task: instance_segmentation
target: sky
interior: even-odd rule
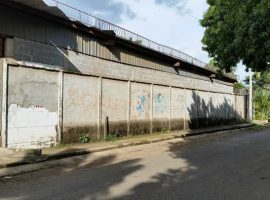
[[[175,48],[192,56],[204,62],[208,63],[210,59],[207,52],[203,51],[201,40],[205,30],[200,26],[199,21],[208,7],[206,0],[59,0],[62,2],[98,17],[106,20],[143,36],[156,42]],[[247,74],[245,71],[245,67],[240,64],[237,69],[236,73],[240,81],[244,79]]]

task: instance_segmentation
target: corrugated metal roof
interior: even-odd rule
[[[8,0],[6,1],[11,1],[19,3],[32,8],[37,9],[50,14],[50,15],[57,16],[61,18],[65,19],[69,21],[72,21],[71,18],[68,16],[60,9],[56,6],[50,6],[46,4],[43,0]],[[196,62],[194,64],[193,60],[191,61],[180,58],[179,59],[192,65],[196,67],[197,67],[198,70],[206,71],[210,72],[215,73],[210,70],[206,69],[203,67],[198,67],[200,66],[196,64]],[[154,51],[158,51],[160,53],[173,58],[177,58],[177,56],[169,55],[171,54],[164,53],[161,51],[153,49]],[[230,79],[235,80],[237,80],[235,78],[228,75],[227,75],[222,76]],[[74,21],[72,22],[81,23],[79,24],[83,24],[78,21],[79,20],[73,19]],[[71,9],[75,9],[75,11],[78,11],[74,8],[70,7]],[[153,48],[147,48],[146,46],[146,48],[151,50]],[[164,46],[169,49],[171,48],[169,47],[168,47]],[[63,4],[63,5],[68,6],[68,5]],[[120,27],[116,26],[119,28],[122,28]],[[178,53],[178,50],[174,50],[177,51]],[[101,20],[102,22],[104,21],[102,20]],[[116,36],[118,36],[117,33]],[[156,43],[155,43],[155,44],[159,45]],[[144,47],[144,45],[141,46]],[[196,59],[194,60],[197,61]]]

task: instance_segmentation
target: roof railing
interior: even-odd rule
[[[181,60],[197,66],[202,67],[206,66],[207,64],[191,56],[176,49],[155,42],[142,36],[125,29],[119,26],[99,18],[63,3],[57,0],[51,0],[54,5],[65,13],[65,14],[70,20],[77,21],[89,27],[94,27],[101,30],[107,30],[114,31],[117,37],[134,42],[135,43],[142,46],[156,51]]]

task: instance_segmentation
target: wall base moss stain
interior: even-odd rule
[[[130,135],[145,135],[150,133],[150,120],[137,120],[135,121],[131,121],[130,126]]]
[[[116,138],[126,137],[127,135],[127,121],[120,121],[116,122],[109,122],[109,131],[107,135],[112,135],[118,137]],[[104,130],[103,127],[102,130]]]
[[[152,132],[154,133],[155,132],[168,132],[169,130],[169,119],[154,119],[152,123],[153,123],[153,128]]]
[[[81,135],[85,135],[89,137],[90,139],[90,141],[94,141],[98,140],[98,134],[97,136],[98,129],[97,131],[97,126],[79,126],[77,127],[65,127],[65,129],[63,131],[62,139],[62,143],[66,144],[75,143],[79,143],[80,141],[79,139]]]
[[[184,130],[184,122],[185,124],[184,119],[172,119],[170,123],[171,123],[171,131],[180,130]]]
[[[196,91],[187,89],[184,90],[176,87],[143,83],[138,84],[133,81],[111,79],[89,75],[75,74],[49,69],[33,63],[24,63],[15,61],[20,64],[9,64],[9,75],[14,75],[9,80],[8,105],[17,102],[28,105],[34,104],[38,107],[45,108],[49,111],[55,113],[55,118],[53,138],[62,138],[61,143],[79,143],[81,134],[89,137],[90,141],[97,141],[101,139],[112,138],[123,138],[129,135],[143,135],[157,132],[164,133],[171,131],[185,130],[240,123],[246,120],[246,107],[237,105],[246,105],[246,98],[213,92]],[[106,135],[104,129],[104,119],[108,117],[109,129]],[[8,130],[10,136],[20,138],[15,134],[9,128]],[[228,101],[229,97],[235,101]],[[44,135],[50,134],[48,130],[45,134]],[[12,119],[8,119],[10,125]],[[60,134],[57,130],[63,130]],[[47,77],[38,78],[44,75]],[[57,137],[59,133],[62,137]],[[28,127],[33,126],[29,123]],[[236,116],[230,118],[227,116]],[[9,116],[13,113],[9,112]]]

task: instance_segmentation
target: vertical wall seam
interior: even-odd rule
[[[150,134],[154,133],[153,132],[153,86],[155,85],[151,84],[150,100]]]
[[[196,98],[195,100],[196,102],[195,106],[196,104],[196,128],[200,127],[199,126],[199,120],[198,116],[199,112],[198,114],[199,107],[198,109],[199,103],[198,101],[200,97],[199,96],[199,91],[197,90],[195,91],[196,95],[195,94]]]
[[[128,102],[127,117],[127,134],[129,137],[130,133],[130,123],[131,107],[131,81],[128,81],[128,99],[127,104]]]
[[[2,129],[1,133],[2,141],[2,147],[7,147],[8,145],[8,135],[7,126],[8,120],[7,122],[8,112],[8,106],[7,108],[8,102],[8,65],[5,59],[3,59],[3,81],[2,104]]]
[[[102,126],[102,77],[99,77],[98,80],[98,133],[97,137],[100,139],[101,138]]]
[[[187,113],[187,108],[188,110],[187,106],[186,101],[187,103],[186,98],[187,98],[186,91],[186,87],[184,90],[184,110],[185,108],[184,113],[184,130],[188,129],[187,128],[186,126],[187,120],[187,115],[186,117]]]
[[[209,108],[210,100],[210,91],[207,91],[207,101],[208,99],[207,106],[206,119],[206,126],[210,125],[209,124],[209,116],[210,112]]]
[[[172,109],[171,111],[172,104],[171,99],[172,101],[171,94],[172,94],[171,90],[171,86],[169,86],[169,131],[171,131],[171,115]]]
[[[63,126],[63,90],[64,84],[63,82],[64,74],[62,70],[60,72],[59,70],[58,85],[58,117],[57,138],[57,142],[60,143],[62,142]]]
[[[234,99],[234,117],[237,121],[238,120],[237,117],[237,109],[236,111],[237,103],[237,98],[235,94]]]

